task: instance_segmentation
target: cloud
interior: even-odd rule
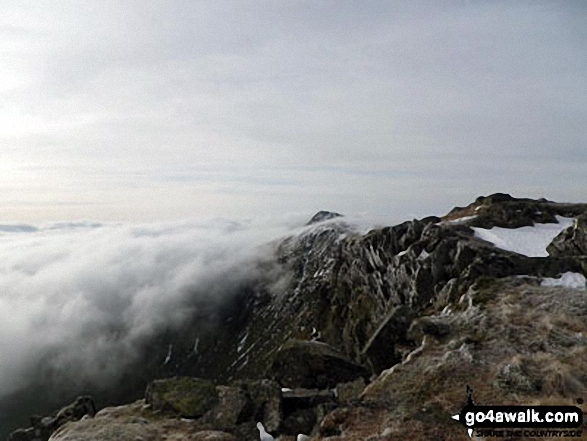
[[[25,228],[21,225],[0,229],[0,397],[4,397],[33,382],[43,381],[42,374],[53,371],[54,380],[102,385],[117,379],[134,360],[142,344],[164,329],[180,325],[194,310],[205,303],[213,311],[213,305],[221,305],[245,283],[257,277],[257,260],[269,258],[270,253],[263,244],[292,230],[293,218],[287,222],[275,219],[236,221],[217,219],[198,221],[136,225],[84,223],[54,224]]]

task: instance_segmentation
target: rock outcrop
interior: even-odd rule
[[[187,377],[181,378],[177,378],[157,380],[149,385],[146,392],[146,402],[156,410],[172,412],[186,418],[197,418],[202,416],[212,409],[218,403],[218,394],[214,385],[211,381]]]
[[[150,360],[164,360],[172,343],[172,362],[157,366],[158,380],[150,382],[145,399],[126,406],[102,409],[94,418],[86,417],[55,429],[51,439],[225,439],[259,439],[258,422],[277,439],[288,440],[303,432],[314,439],[345,440],[435,439],[462,440],[469,439],[462,427],[449,418],[463,406],[465,385],[472,384],[478,401],[486,404],[529,403],[534,404],[573,403],[587,391],[586,292],[574,288],[542,285],[542,278],[557,278],[568,272],[587,275],[587,205],[514,198],[505,194],[495,194],[456,208],[444,217],[429,217],[359,234],[336,213],[318,213],[302,233],[272,244],[273,256],[259,263],[261,276],[249,284],[214,316],[220,327],[203,326],[203,316],[185,329],[172,331],[150,346]],[[554,237],[541,258],[504,249],[478,237],[479,229],[504,228],[509,230],[543,224],[556,224],[560,218],[575,218],[575,224]]]
[[[338,350],[322,342],[291,340],[284,344],[282,348],[277,351],[272,366],[268,374],[284,387],[291,388],[305,388],[326,389],[334,387],[338,383],[352,381],[359,377],[369,377],[368,370],[343,356]]]

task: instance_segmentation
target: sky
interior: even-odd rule
[[[14,405],[6,397],[36,378],[49,350],[55,366],[69,379],[72,369],[103,380],[117,375],[121,363],[132,361],[137,342],[156,334],[161,326],[181,321],[187,304],[202,299],[226,299],[241,282],[255,276],[257,262],[270,256],[262,244],[291,233],[319,210],[333,210],[369,223],[371,219],[391,224],[411,218],[446,214],[454,205],[466,205],[479,196],[503,191],[516,196],[587,202],[584,189],[587,168],[587,7],[583,1],[514,1],[184,0],[61,0],[49,1],[3,0],[0,11],[0,408]]]
[[[195,215],[232,217],[291,212],[311,214],[323,208],[350,214],[364,213],[396,220],[447,212],[452,206],[469,204],[475,197],[499,191],[519,196],[544,197],[561,201],[585,201],[583,189],[587,172],[587,7],[583,1],[384,1],[152,0],[104,1],[62,0],[51,2],[5,0],[0,10],[0,222],[35,222],[80,220],[145,222],[188,219]]]

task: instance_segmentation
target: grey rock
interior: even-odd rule
[[[314,224],[328,220],[334,219],[343,216],[340,214],[335,212],[323,211],[318,211],[310,220],[306,225],[310,225]]]
[[[272,377],[284,387],[295,388],[313,388],[322,389],[334,387],[337,383],[351,381],[359,377],[368,377],[368,370],[350,360],[334,348],[324,343],[307,341],[289,340],[277,354],[271,368]]]
[[[556,257],[567,256],[583,256],[587,255],[587,215],[583,215],[576,218],[575,224],[560,233],[547,248],[548,253],[552,256]]]
[[[35,415],[31,416],[31,427],[27,429],[19,429],[11,433],[8,437],[8,441],[47,441],[55,431],[69,422],[74,422],[79,420],[88,415],[92,417],[96,414],[96,410],[94,402],[92,398],[88,396],[80,396],[72,403],[59,410],[56,415],[43,417]]]
[[[236,383],[242,390],[247,400],[247,404],[240,414],[237,423],[241,423],[247,421],[251,423],[262,422],[267,431],[272,432],[278,429],[282,418],[281,395],[281,389],[278,383],[274,381],[264,379],[262,380],[252,380],[240,381]]]

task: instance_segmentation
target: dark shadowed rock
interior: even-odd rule
[[[215,427],[223,429],[235,426],[242,418],[243,413],[249,404],[249,399],[241,387],[235,386],[217,386],[218,397],[218,401],[211,410],[202,417],[202,421],[210,423]]]
[[[414,312],[410,307],[402,305],[395,308],[385,317],[381,324],[374,333],[365,346],[362,353],[365,355],[375,374],[379,374],[382,370],[389,368],[401,360],[401,355],[396,353],[395,346],[396,342],[405,340],[405,335],[414,317]]]
[[[19,429],[11,433],[8,438],[8,441],[45,441],[49,439],[53,433],[66,424],[70,422],[74,422],[79,420],[85,416],[93,417],[97,411],[93,399],[88,396],[80,396],[72,403],[59,410],[55,415],[43,417],[35,415],[31,416],[31,427],[27,429]]]
[[[302,433],[310,433],[317,422],[317,411],[316,407],[309,407],[307,408],[301,408],[297,409],[285,418],[281,426],[281,434],[293,436]]]
[[[587,215],[583,215],[576,218],[575,224],[560,233],[547,248],[548,253],[552,256],[556,257],[567,256],[583,256],[587,255]]]
[[[314,215],[306,225],[310,225],[340,217],[344,216],[340,214],[335,212],[324,211],[320,211]]]
[[[32,441],[36,439],[41,439],[35,435],[35,429],[31,428],[25,429],[18,429],[11,433],[8,437],[8,441]]]
[[[351,381],[359,377],[368,377],[368,372],[365,368],[350,360],[333,347],[324,343],[308,341],[290,340],[277,352],[271,368],[272,377],[284,387],[295,388],[315,388],[322,389],[334,387],[337,383]]]
[[[281,399],[281,388],[277,382],[265,379],[263,380],[252,380],[240,381],[235,384],[240,387],[247,399],[247,404],[240,414],[237,422],[242,423],[246,421],[253,423],[262,422],[266,430],[270,432],[277,430],[281,421],[282,414]]]
[[[508,228],[516,228],[533,225],[537,223],[557,223],[556,216],[574,217],[579,215],[587,210],[587,204],[554,203],[545,199],[536,200],[525,198],[515,198],[507,194],[497,193],[486,197],[480,197],[466,207],[456,207],[443,218],[447,221],[456,220],[463,218],[470,218],[466,221],[466,225],[485,228],[499,227]]]

